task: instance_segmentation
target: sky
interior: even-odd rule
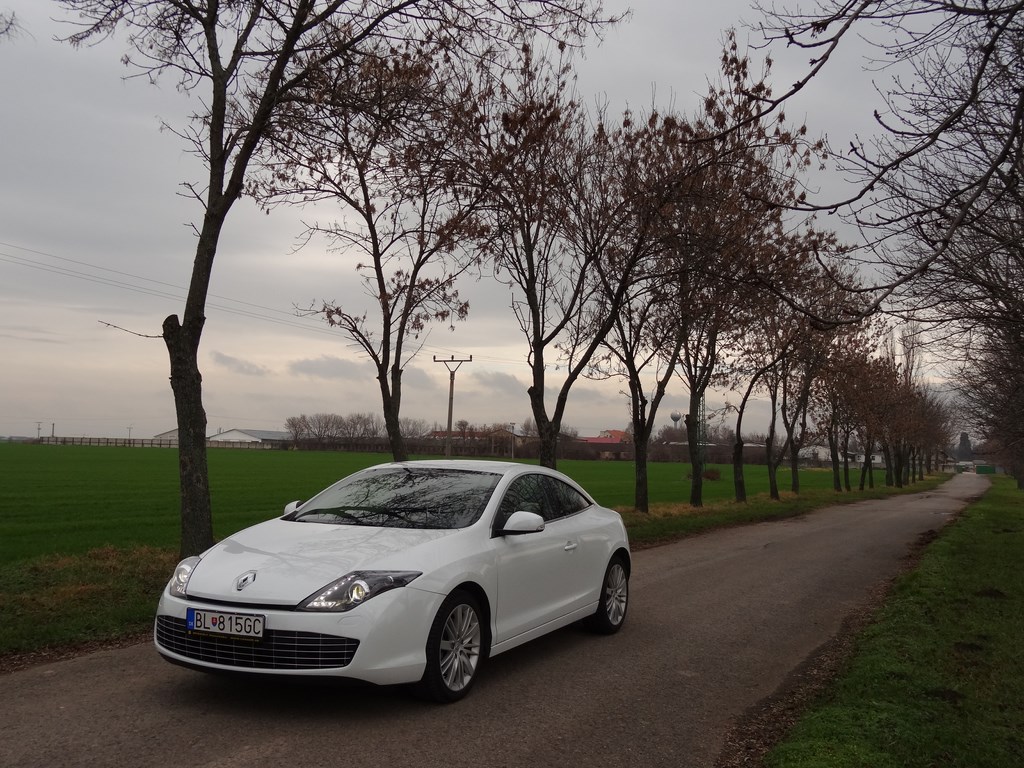
[[[190,224],[200,216],[199,204],[183,195],[183,182],[201,178],[201,169],[180,138],[160,125],[182,125],[191,105],[169,77],[153,85],[119,63],[126,49],[117,39],[79,50],[53,39],[71,31],[56,20],[69,18],[57,4],[40,0],[0,0],[0,11],[15,11],[21,30],[15,38],[0,42],[0,347],[0,436],[149,437],[176,427],[166,349],[158,336],[164,316],[182,311],[195,248]],[[245,199],[230,213],[215,263],[200,359],[209,432],[238,428],[283,430],[286,417],[302,414],[381,412],[380,398],[372,367],[345,338],[316,319],[296,316],[295,307],[328,300],[362,301],[354,256],[330,252],[318,241],[296,249],[308,213],[282,207],[266,215]],[[742,24],[759,18],[744,0],[684,4],[674,0],[636,0],[630,20],[589,44],[579,65],[578,91],[590,104],[606,100],[613,113],[656,105],[692,114],[718,66],[723,30],[737,27],[741,41],[759,42]],[[402,415],[444,425],[447,419],[449,372],[433,358],[474,358],[456,373],[454,419],[483,424],[530,419],[525,343],[504,294],[491,283],[466,281],[459,290],[470,302],[470,318],[454,328],[434,327],[404,375]],[[877,100],[858,53],[846,50],[786,111],[792,121],[805,121],[814,135],[827,133],[835,147],[871,132],[870,116]],[[564,423],[585,436],[627,426],[629,413],[622,383],[581,380],[572,390]],[[776,91],[781,91],[803,71],[807,54],[774,50]],[[687,389],[678,381],[662,405],[659,422],[670,425],[670,412],[687,409]],[[746,423],[755,431],[765,418],[765,404],[756,402]],[[709,411],[723,406],[729,394],[713,392],[708,399]],[[610,12],[627,8],[623,2],[606,2]]]

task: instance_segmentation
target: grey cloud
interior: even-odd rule
[[[310,358],[293,361],[288,365],[289,373],[330,380],[343,380],[364,381],[366,377],[366,372],[364,367],[356,363],[336,357],[324,355],[318,358]]]
[[[437,371],[433,370],[429,371],[408,364],[403,371],[402,381],[403,385],[403,392],[407,392],[414,389],[419,392],[424,393],[430,393],[438,389],[440,380],[437,375]],[[448,377],[447,370],[444,370],[444,378],[445,388],[447,388]]]
[[[472,375],[473,384],[480,389],[484,390],[493,398],[512,398],[521,399],[526,396],[527,385],[515,376],[507,373],[488,371]]]
[[[211,357],[216,364],[227,369],[239,374],[251,376],[265,376],[270,372],[269,369],[251,362],[237,358],[215,351],[211,353]]]
[[[572,389],[570,396],[574,401],[595,404],[611,404],[623,401],[620,393],[611,394],[611,390],[603,390],[599,387],[576,384]],[[561,385],[561,379],[557,383]]]
[[[0,325],[0,338],[22,341],[27,341],[39,343],[60,344],[66,344],[66,339],[58,337],[53,331],[39,326],[17,325]]]

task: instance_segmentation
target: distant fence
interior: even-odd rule
[[[50,445],[106,446],[133,447],[178,448],[178,443],[176,439],[146,439],[79,437],[44,437],[32,442]]]
[[[178,439],[143,439],[80,437],[45,437],[32,442],[51,445],[96,446],[145,448],[178,448]],[[273,441],[266,442],[252,441],[227,441],[207,440],[207,448],[222,448],[260,450],[286,449],[292,446],[288,443]]]
[[[208,439],[206,445],[210,449],[346,451],[388,454],[391,450],[389,442],[385,437],[363,437],[320,441],[302,440],[233,441]],[[514,449],[508,437],[463,438],[454,436],[451,447],[453,457],[471,457],[537,459],[540,445],[536,439],[516,439]],[[609,445],[570,440],[560,440],[557,449],[557,459],[633,461],[634,455],[632,444]],[[178,442],[176,438],[164,439],[77,437],[42,437],[29,442],[50,445],[125,447],[136,448],[178,448]],[[686,445],[651,444],[647,458],[652,462],[688,461]],[[410,455],[441,455],[446,451],[444,438],[407,438],[406,447]],[[710,446],[707,459],[711,463],[731,463],[731,446]],[[744,452],[746,464],[764,464],[764,446],[747,445]]]

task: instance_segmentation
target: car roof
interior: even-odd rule
[[[469,471],[489,472],[499,474],[505,474],[512,471],[527,469],[536,469],[537,467],[514,462],[473,459],[430,459],[426,460],[415,460],[403,462],[392,462],[372,466],[367,469],[398,468],[440,468]]]

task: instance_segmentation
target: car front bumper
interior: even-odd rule
[[[445,596],[409,587],[386,592],[349,611],[340,613],[296,611],[278,607],[218,604],[172,596],[165,589],[159,602],[154,628],[154,641],[157,649],[167,660],[190,667],[213,671],[276,675],[349,678],[377,684],[411,683],[421,679],[425,666],[425,648],[428,630]],[[257,640],[188,632],[186,625],[186,612],[189,607],[265,616],[264,638]]]

